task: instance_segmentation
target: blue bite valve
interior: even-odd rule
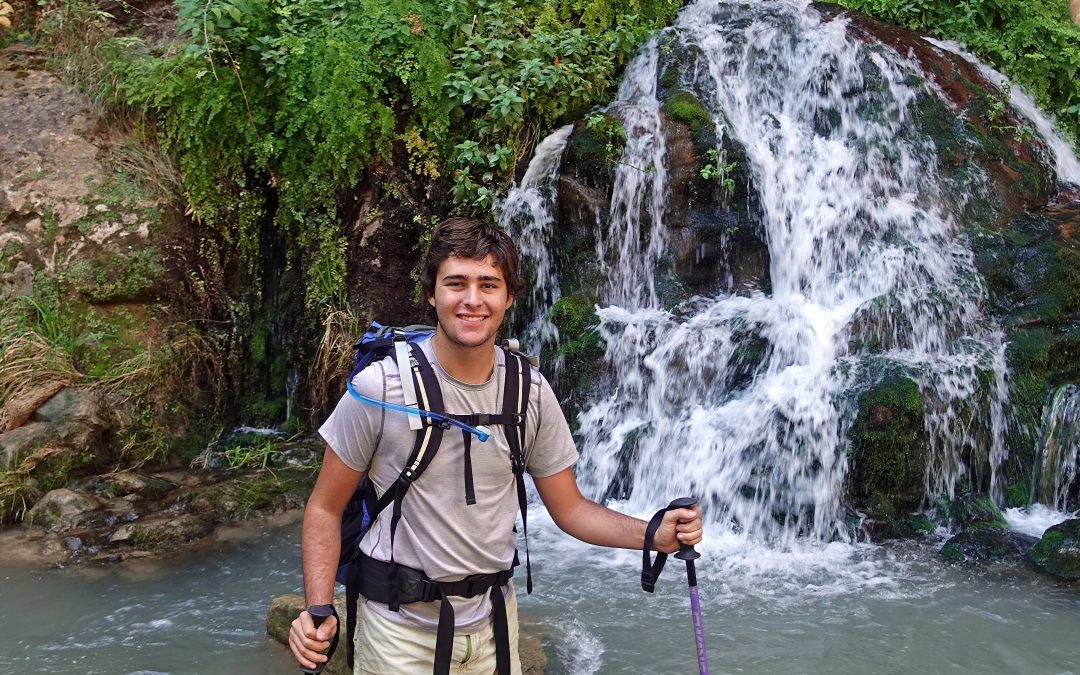
[[[674,558],[686,561],[690,561],[695,560],[701,557],[700,553],[696,552],[693,545],[680,543],[680,551],[674,554]],[[671,501],[668,506],[669,509],[686,508],[691,508],[697,505],[698,501],[693,497],[682,497]]]

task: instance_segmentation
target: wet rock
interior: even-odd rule
[[[1037,542],[1035,537],[1005,529],[985,528],[961,532],[948,540],[940,552],[941,557],[950,562],[993,562],[1020,559]]]
[[[102,516],[99,510],[103,504],[94,497],[66,488],[59,488],[49,492],[30,509],[26,517],[26,522],[29,526],[49,532],[61,532],[83,527],[88,527],[100,524]]]
[[[1041,539],[1028,551],[1028,558],[1038,569],[1061,579],[1072,580],[1080,579],[1080,518],[1073,518],[1048,528]]]
[[[1001,530],[1008,530],[1009,526],[1002,512],[993,501],[986,494],[970,493],[959,495],[951,504],[949,509],[951,521],[964,531]]]
[[[267,636],[287,646],[289,632],[291,623],[306,606],[303,596],[298,594],[285,594],[273,598],[267,613]],[[526,632],[528,627],[523,623],[519,637],[519,655],[523,675],[543,675],[547,665],[547,659],[540,641],[537,637]],[[346,660],[345,633],[345,599],[343,595],[334,597],[334,604],[340,618],[338,648],[323,672],[329,675],[348,675]]]
[[[848,491],[854,499],[854,504],[874,523],[875,539],[885,539],[901,535],[902,515],[918,510],[925,497],[924,475],[927,453],[921,396],[917,383],[897,373],[886,373],[878,384],[862,394],[858,401],[858,415],[848,434],[852,444],[849,456]]]
[[[160,477],[146,476],[130,471],[125,471],[117,473],[91,477],[80,481],[79,486],[104,499],[111,499],[119,497],[127,497],[135,499],[156,500],[161,499],[177,486],[173,483]]]
[[[139,547],[163,548],[173,544],[185,543],[210,534],[214,528],[213,521],[198,515],[186,513],[178,515],[162,515],[122,525],[109,537],[109,542],[115,544],[124,543]]]

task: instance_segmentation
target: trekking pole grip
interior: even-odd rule
[[[336,616],[336,613],[332,605],[312,605],[307,610],[312,619],[313,624],[317,629],[329,616]],[[316,664],[315,668],[311,669],[301,666],[300,671],[306,675],[314,675],[322,672],[328,663],[329,661]],[[332,654],[336,647],[337,639],[336,635],[329,650],[328,656]]]
[[[686,561],[691,561],[700,558],[700,553],[696,552],[693,545],[687,544],[680,542],[680,550],[674,554],[675,558]],[[682,508],[692,508],[698,504],[698,500],[693,497],[682,497],[674,500],[669,503],[668,508],[670,510]]]

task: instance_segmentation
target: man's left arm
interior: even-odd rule
[[[596,545],[619,548],[638,549],[643,548],[647,522],[619,513],[585,498],[580,492],[571,468],[567,468],[550,476],[534,479],[540,497],[555,522],[563,531],[580,540]],[[679,550],[679,544],[697,545],[702,539],[702,529],[699,507],[692,509],[677,509],[667,512],[654,537],[654,550],[673,553]]]

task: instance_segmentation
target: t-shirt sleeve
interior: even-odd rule
[[[549,383],[535,368],[532,375],[539,378],[539,395],[530,404],[530,414],[535,414],[536,423],[534,436],[528,442],[526,458],[526,468],[529,474],[536,478],[541,478],[553,475],[575,464],[579,457],[577,449],[563,412]]]
[[[367,472],[381,433],[385,410],[379,406],[366,404],[358,400],[346,391],[331,414],[320,428],[318,432],[346,466],[354,470]],[[385,400],[385,386],[384,365],[380,362],[372,365],[356,375],[353,381],[354,389],[362,395],[378,400]]]

